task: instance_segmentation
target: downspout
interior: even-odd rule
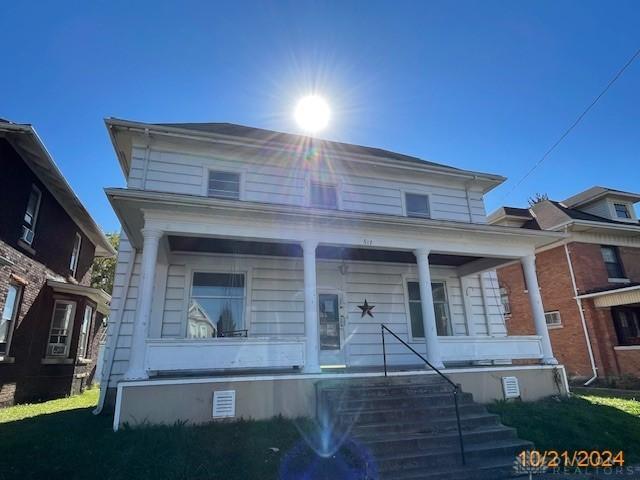
[[[583,310],[581,298],[579,298],[575,278],[567,242],[564,242],[564,247],[567,260],[574,293],[574,297],[576,301],[580,316],[586,342],[588,352],[593,374],[594,375],[583,384],[587,386],[597,379],[598,375],[590,339]],[[567,227],[565,227],[565,233],[567,233]]]
[[[114,358],[118,340],[120,333],[123,315],[131,279],[135,264],[137,254],[137,250],[132,247],[130,260],[128,265],[122,290],[122,294],[120,304],[116,314],[114,326],[114,333],[109,339],[109,344],[106,348],[108,356],[104,365],[101,377],[100,394],[97,406],[92,413],[96,415],[100,414],[103,409],[111,375]]]

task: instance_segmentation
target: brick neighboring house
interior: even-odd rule
[[[640,195],[601,187],[592,187],[561,202],[546,200],[527,208],[502,207],[488,217],[491,224],[567,233],[567,239],[538,250],[536,254],[536,267],[551,341],[556,358],[566,367],[568,375],[576,381],[597,377],[640,376],[640,224],[633,205],[640,200]],[[526,287],[520,264],[513,264],[497,270],[509,335],[534,334],[534,329]]]
[[[0,195],[0,320],[0,406],[60,397],[79,392],[92,381],[95,374],[99,340],[104,331],[103,320],[108,311],[110,298],[106,293],[89,287],[93,256],[111,256],[115,253],[108,241],[67,183],[32,127],[0,120],[0,171],[4,180]]]

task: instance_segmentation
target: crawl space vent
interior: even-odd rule
[[[502,377],[503,392],[505,399],[516,398],[520,397],[520,392],[518,378],[514,376],[510,376],[508,377]]]
[[[225,391],[215,391],[213,397],[213,418],[222,418],[235,417],[235,410],[236,390],[227,390]]]

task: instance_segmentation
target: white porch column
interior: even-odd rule
[[[304,314],[305,324],[305,358],[304,373],[320,373],[319,352],[320,347],[319,340],[319,331],[317,307],[317,290],[316,267],[316,249],[319,243],[314,240],[305,240],[302,244],[303,249],[304,271],[304,298],[305,310]]]
[[[558,363],[554,357],[551,344],[548,330],[545,318],[544,309],[541,297],[536,273],[535,260],[535,255],[533,254],[520,258],[522,265],[532,311],[536,332],[542,339],[543,363],[554,365]]]
[[[425,248],[419,248],[414,252],[417,259],[418,271],[418,277],[424,329],[427,350],[426,355],[429,362],[435,367],[440,369],[444,367],[441,357],[436,324],[435,312],[434,308],[428,257],[430,251]]]
[[[148,375],[144,367],[145,351],[152,304],[156,265],[159,243],[163,234],[161,230],[145,228],[142,232],[144,238],[141,265],[141,276],[138,291],[138,298],[137,309],[132,337],[128,369],[125,375],[125,380],[147,379]]]

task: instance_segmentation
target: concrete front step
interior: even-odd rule
[[[432,394],[422,394],[395,396],[390,395],[382,397],[365,397],[358,399],[350,399],[346,400],[342,399],[334,401],[338,410],[357,410],[362,411],[389,408],[403,409],[408,408],[419,408],[423,406],[445,406],[453,404],[454,400],[452,393],[438,393]],[[459,404],[467,403],[471,403],[473,399],[472,395],[467,393],[459,393],[458,398]]]
[[[514,478],[514,459],[510,456],[504,457],[497,457],[487,462],[472,464],[453,466],[448,466],[426,469],[422,468],[406,469],[394,472],[386,472],[380,476],[381,480],[493,480],[505,480]]]
[[[417,452],[428,451],[435,448],[442,448],[446,447],[459,448],[459,435],[457,430],[445,433],[423,434],[405,434],[401,436],[372,437],[359,439],[374,455],[407,452]],[[515,429],[500,425],[469,431],[462,431],[465,450],[481,443],[494,444],[500,441],[517,439]]]
[[[450,393],[454,389],[451,385],[443,381],[433,382],[421,384],[402,384],[374,385],[366,386],[362,385],[349,387],[341,387],[329,388],[322,390],[323,395],[331,399],[341,398],[348,399],[357,399],[365,397],[371,398],[384,397],[390,395],[398,395],[396,396],[444,393]]]
[[[447,432],[453,430],[457,433],[457,422],[454,414],[453,416],[441,417],[431,419],[427,422],[421,423],[413,420],[402,422],[380,422],[354,426],[351,431],[354,436],[361,437],[365,437],[373,435],[382,436],[392,435],[398,433],[424,433]],[[463,431],[498,425],[499,421],[499,416],[494,414],[484,413],[479,414],[461,415],[461,426]]]
[[[404,409],[388,408],[361,410],[357,409],[345,410],[338,410],[334,414],[341,425],[364,425],[383,422],[399,422],[413,421],[422,424],[427,424],[432,420],[442,418],[455,418],[455,407],[452,401],[449,405],[435,406],[428,406],[426,405],[410,409]],[[485,406],[469,402],[459,404],[459,410],[461,415],[481,414],[486,412]]]
[[[426,451],[416,451],[399,453],[393,452],[377,455],[376,460],[381,474],[392,472],[396,473],[408,469],[427,469],[450,466],[460,466],[462,462],[461,454],[458,447],[445,447],[441,448],[433,448]],[[465,459],[471,464],[487,463],[499,458],[511,457],[515,461],[516,455],[523,450],[527,450],[533,447],[532,443],[516,439],[508,439],[472,445],[465,445]]]

